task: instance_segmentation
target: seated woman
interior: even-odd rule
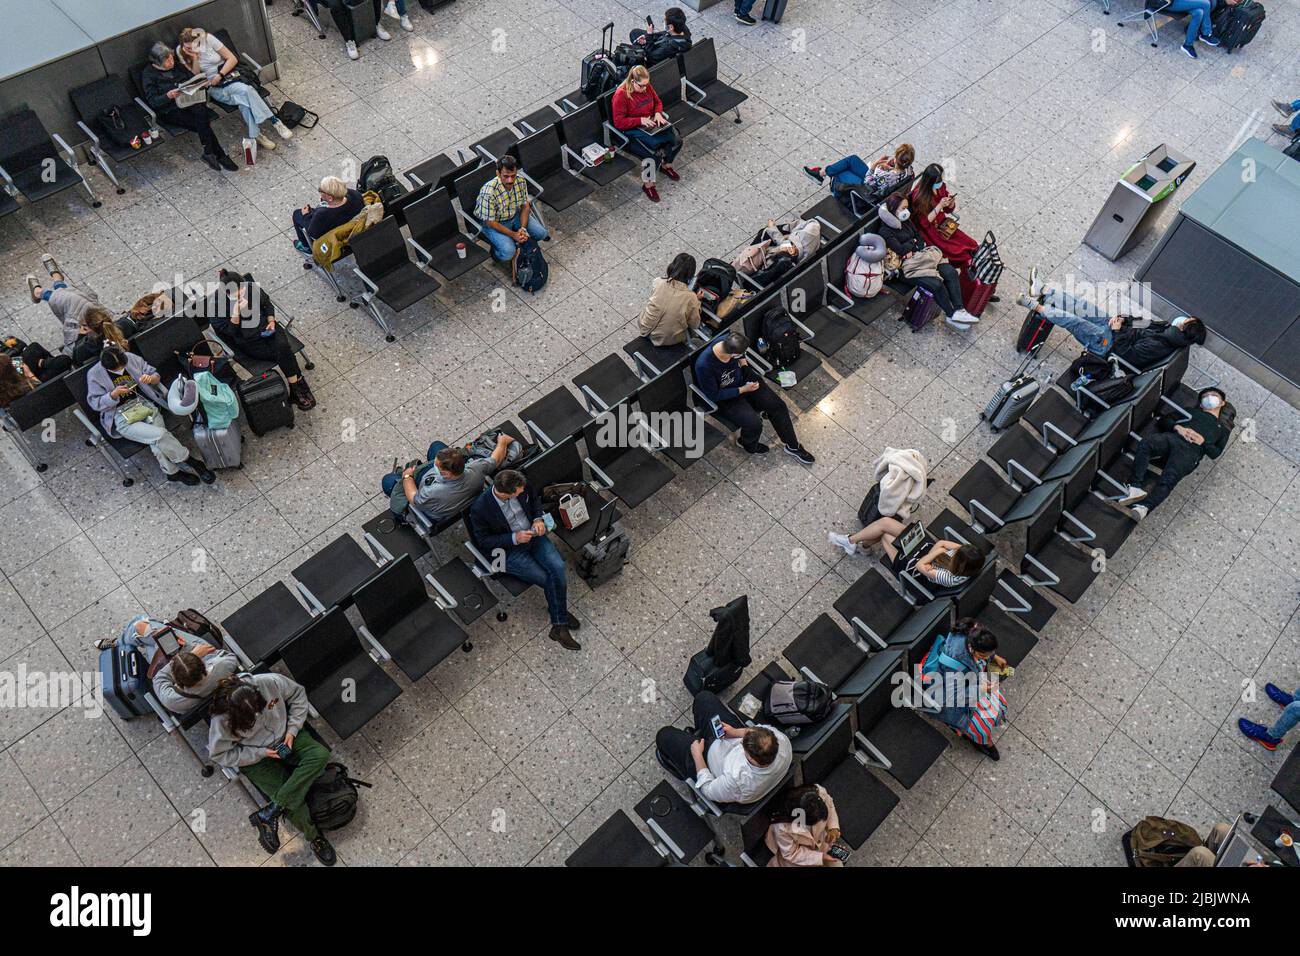
[[[632,68],[627,77],[616,89],[612,98],[613,126],[630,140],[629,151],[645,159],[653,159],[654,163],[643,171],[643,190],[653,203],[661,201],[656,186],[655,170],[660,170],[672,180],[680,180],[680,175],[671,164],[682,147],[682,141],[669,120],[661,100],[651,84],[649,70],[644,66],[639,65]]]
[[[211,702],[208,749],[212,761],[220,766],[240,770],[270,801],[268,805],[250,815],[249,820],[258,833],[259,844],[271,855],[280,848],[279,819],[286,815],[308,843],[321,864],[331,867],[336,861],[335,851],[327,838],[315,826],[305,801],[308,790],[325,768],[331,751],[310,733],[302,733],[308,714],[308,699],[305,687],[277,673],[230,676],[220,681]]]
[[[229,343],[236,354],[264,361],[274,361],[288,381],[290,396],[299,409],[308,410],[316,406],[316,400],[302,373],[286,331],[277,324],[272,300],[262,292],[249,273],[242,275],[222,268],[218,274],[226,296],[226,308],[213,320],[220,324],[216,331],[223,341]]]
[[[919,233],[926,243],[940,248],[948,262],[958,269],[966,268],[979,245],[973,238],[957,227],[957,217],[952,213],[957,200],[951,195],[943,178],[944,172],[940,164],[930,164],[923,171],[911,190],[911,210]]]
[[[108,345],[103,351],[99,360],[87,372],[87,404],[100,414],[100,426],[110,437],[120,437],[149,446],[168,481],[177,481],[190,486],[203,482],[209,484],[215,481],[215,475],[168,430],[161,409],[167,405],[167,395],[159,388],[160,376],[141,356]]]
[[[694,257],[687,253],[680,253],[669,264],[665,276],[654,280],[652,294],[638,321],[639,332],[654,345],[661,347],[679,345],[687,341],[689,330],[698,329],[701,322],[700,303],[704,293],[690,288],[689,284],[695,275],[696,263]]]
[[[869,164],[857,154],[852,154],[825,167],[811,166],[802,167],[806,174],[819,183],[824,183],[828,177],[831,181],[831,191],[838,194],[860,186],[859,192],[868,197],[885,197],[913,175],[914,149],[911,144],[904,143],[897,147],[892,156],[885,154]]]
[[[297,237],[293,247],[302,254],[308,256],[312,255],[311,247],[314,240],[356,217],[364,208],[363,196],[357,189],[350,189],[341,178],[333,176],[325,176],[319,184],[319,203],[314,207],[309,204],[294,212],[292,218]]]
[[[995,762],[1001,756],[992,739],[993,732],[1005,719],[1007,705],[1002,693],[987,675],[990,662],[999,670],[1007,669],[1007,662],[995,653],[998,645],[996,637],[975,620],[965,617],[957,621],[950,634],[937,640],[921,663],[921,682],[931,703],[941,707],[937,717]]]
[[[907,285],[923,287],[931,293],[949,325],[963,332],[980,319],[963,309],[959,277],[955,268],[942,257],[935,268],[935,274],[907,274],[909,259],[927,254],[926,250],[935,248],[923,239],[913,224],[909,197],[901,191],[890,195],[878,209],[880,219],[878,233],[885,241],[887,248],[899,256],[903,266],[897,280]]]
[[[984,555],[977,546],[940,539],[924,555],[909,564],[906,570],[923,577],[940,588],[960,587],[983,567]],[[852,535],[845,535],[834,532],[828,533],[828,540],[850,555],[856,555],[860,549],[868,551],[879,543],[892,566],[896,564],[899,554],[893,543],[908,525],[895,517],[881,517]]]
[[[32,391],[40,381],[20,359],[16,360],[11,355],[0,355],[0,408],[8,408],[13,402]]]
[[[240,668],[239,662],[233,653],[178,633],[177,640],[182,648],[156,673],[152,683],[160,703],[171,713],[182,715],[193,711],[212,695],[221,679],[234,675]],[[114,646],[139,652],[147,667],[159,649],[155,634],[167,626],[166,622],[139,615],[127,623],[119,636],[100,639],[93,643],[98,651]]]
[[[20,394],[42,382],[53,380],[73,368],[74,360],[64,355],[52,355],[41,343],[27,343],[10,335],[4,340],[1,352],[10,359],[8,370],[1,374],[8,376],[12,388],[18,387],[20,391],[10,394],[5,404]]]
[[[784,796],[781,807],[774,812],[765,840],[766,845],[773,855],[767,865],[772,867],[843,866],[843,862],[830,854],[830,849],[840,839],[840,827],[834,803],[829,793],[819,783],[792,788]]]
[[[262,124],[269,123],[279,136],[286,140],[292,138],[293,133],[276,115],[256,89],[241,80],[229,78],[239,65],[236,56],[216,38],[201,28],[187,27],[180,32],[177,55],[192,74],[208,78],[208,96],[215,102],[238,108],[247,128],[247,140],[255,140],[263,149],[274,150],[277,144],[261,131]],[[246,148],[246,154],[251,165],[252,154]]]

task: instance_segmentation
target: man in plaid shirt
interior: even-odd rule
[[[500,261],[512,260],[516,256],[518,246],[531,238],[537,241],[547,239],[549,235],[544,225],[530,216],[531,209],[525,181],[519,175],[517,159],[506,154],[497,163],[497,176],[483,185],[475,204],[474,217],[484,225],[484,237],[492,244],[494,258]]]

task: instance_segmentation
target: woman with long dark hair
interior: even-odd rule
[[[937,640],[921,662],[921,682],[931,703],[940,707],[937,717],[989,758],[996,761],[1001,757],[993,739],[993,731],[1004,721],[1007,707],[1005,699],[995,683],[990,683],[987,673],[990,664],[999,669],[1007,669],[1007,662],[996,653],[998,642],[995,635],[973,618],[964,618],[957,621],[948,635]]]
[[[772,817],[765,841],[773,856],[767,865],[775,867],[806,866],[843,866],[842,862],[829,852],[840,836],[839,821],[831,795],[818,783],[794,788],[785,793]]]
[[[678,253],[668,266],[664,276],[654,280],[652,294],[638,321],[639,332],[657,346],[670,346],[682,344],[687,340],[690,330],[699,328],[701,321],[700,301],[704,292],[690,289],[690,284],[696,274],[696,260],[689,253]]]
[[[979,244],[970,236],[959,228],[952,212],[956,205],[956,198],[950,192],[944,179],[944,168],[935,162],[925,168],[914,184],[911,194],[911,209],[919,233],[926,242],[940,249],[950,264],[959,269],[966,268]]]

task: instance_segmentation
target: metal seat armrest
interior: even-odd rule
[[[1179,414],[1183,422],[1190,421],[1193,415],[1173,401],[1167,396],[1162,394],[1160,397],[1161,402],[1167,405]]]
[[[1009,606],[996,598],[990,598],[991,602],[1005,612],[1011,614],[1025,614],[1032,610],[1032,606],[1029,601],[1009,586],[1005,580],[1000,579],[996,582],[998,588],[1004,591],[1014,599],[1014,604]]]
[[[614,481],[588,457],[584,457],[584,462],[600,480],[603,485],[608,489],[612,490],[614,487]]]
[[[357,628],[358,633],[371,647],[375,653],[385,660],[392,660],[391,655],[375,637],[371,633],[364,624]]]
[[[708,413],[712,414],[718,412],[718,406],[711,400],[693,383],[687,383],[688,390],[699,398],[705,405]]]
[[[89,126],[84,121],[78,120],[77,125],[88,138],[88,140],[96,146],[98,146],[100,142],[99,138]]]
[[[1046,446],[1050,448],[1055,448],[1050,441],[1048,435],[1049,430],[1055,433],[1072,447],[1077,446],[1079,442],[1061,430],[1060,428],[1050,421],[1043,422],[1043,441]]]
[[[851,626],[856,630],[860,630],[865,636],[869,638],[882,650],[888,647],[887,642],[859,617],[855,616],[850,621]]]
[[[824,228],[829,228],[833,233],[838,235],[842,230],[818,214],[815,219],[822,224]]]
[[[927,602],[934,600],[935,595],[926,585],[921,583],[918,576],[905,569],[900,571],[900,578],[905,580],[919,591],[926,598]],[[915,604],[912,600],[908,602]]]
[[[364,284],[375,294],[379,291],[378,287],[360,268],[354,266],[352,270],[357,277],[361,279]]]
[[[421,258],[426,266],[430,264],[432,260],[431,254],[421,245],[414,239],[407,237],[405,241],[415,252],[418,257]]]
[[[1008,480],[1014,483],[1015,479],[1012,473],[1013,469],[1016,469],[1029,479],[1034,485],[1040,485],[1044,482],[1036,476],[1024,466],[1014,459],[1008,459],[1007,466],[1007,474]]]
[[[588,162],[578,153],[573,150],[566,144],[561,144],[562,156],[572,157],[581,166],[587,168],[596,168],[592,164]]]
[[[973,519],[977,511],[985,515],[995,523],[988,530],[996,530],[1004,525],[1004,521],[985,506],[977,499],[972,498],[968,504],[968,509]],[[976,530],[984,531],[987,530],[973,520]]]
[[[737,278],[752,288],[755,292],[761,292],[764,288],[756,282],[753,277],[746,273],[738,270],[737,273]]]
[[[524,422],[530,433],[540,440],[548,448],[554,446],[555,442],[548,436],[546,432],[530,419]]]
[[[642,354],[638,352],[633,352],[632,356],[634,363],[643,366],[649,373],[650,379],[658,377],[662,372]]]
[[[71,146],[70,147],[58,132],[50,134],[52,139],[65,154],[70,165],[75,167],[78,165],[75,153]]]
[[[154,124],[158,124],[158,116],[154,109],[144,100],[140,97],[134,97],[134,102],[142,108],[147,113]]]
[[[491,564],[478,548],[474,545],[472,541],[467,540],[463,543],[467,549],[471,554],[475,561],[476,566],[474,570],[477,576],[481,577],[485,576],[489,576],[495,573]]]
[[[746,359],[754,364],[764,375],[773,370],[773,365],[756,352],[752,347],[746,351]]]
[[[1066,540],[1073,542],[1080,543],[1088,541],[1095,541],[1097,538],[1096,532],[1080,520],[1069,511],[1061,511],[1062,518],[1078,528],[1083,534],[1079,537],[1073,537],[1060,532]]]
[[[832,292],[845,302],[849,306],[851,307],[857,304],[856,300],[845,293],[842,289],[831,283],[826,283],[825,287],[827,291]]]
[[[713,816],[720,817],[723,815],[721,809],[709,798],[703,794],[695,780],[691,779],[686,782],[699,803],[703,805]]]
[[[458,606],[458,602],[434,577],[431,573],[426,573],[425,578],[428,583],[438,592],[439,597],[435,599],[435,603],[444,611],[453,609]]]
[[[589,410],[595,413],[602,413],[609,410],[610,406],[586,384],[579,386],[580,390],[588,400]]]
[[[616,136],[623,142],[623,149],[630,145],[630,138],[628,137],[621,131],[608,122],[602,124],[604,129]]]
[[[1059,584],[1061,580],[1060,577],[1035,557],[1028,554],[1024,554],[1024,561],[1030,564],[1047,576],[1047,581],[1038,581],[1028,577],[1027,575],[1021,575],[1022,579],[1034,586],[1048,586]]]

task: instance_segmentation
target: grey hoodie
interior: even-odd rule
[[[215,764],[231,768],[250,766],[267,757],[266,750],[280,744],[288,734],[298,735],[308,717],[308,697],[304,687],[288,678],[274,673],[247,676],[269,705],[259,715],[251,731],[239,738],[230,730],[226,715],[214,716],[210,722],[209,735],[209,754]]]
[[[63,335],[63,352],[70,356],[87,312],[96,305],[95,301],[70,287],[53,290],[47,303],[62,327]]]
[[[162,706],[171,713],[178,715],[188,714],[200,706],[212,695],[221,679],[234,675],[239,669],[238,659],[231,653],[223,649],[216,649],[203,657],[206,673],[203,679],[196,685],[183,691],[176,687],[172,673],[172,666],[170,662],[153,677],[153,688]]]

